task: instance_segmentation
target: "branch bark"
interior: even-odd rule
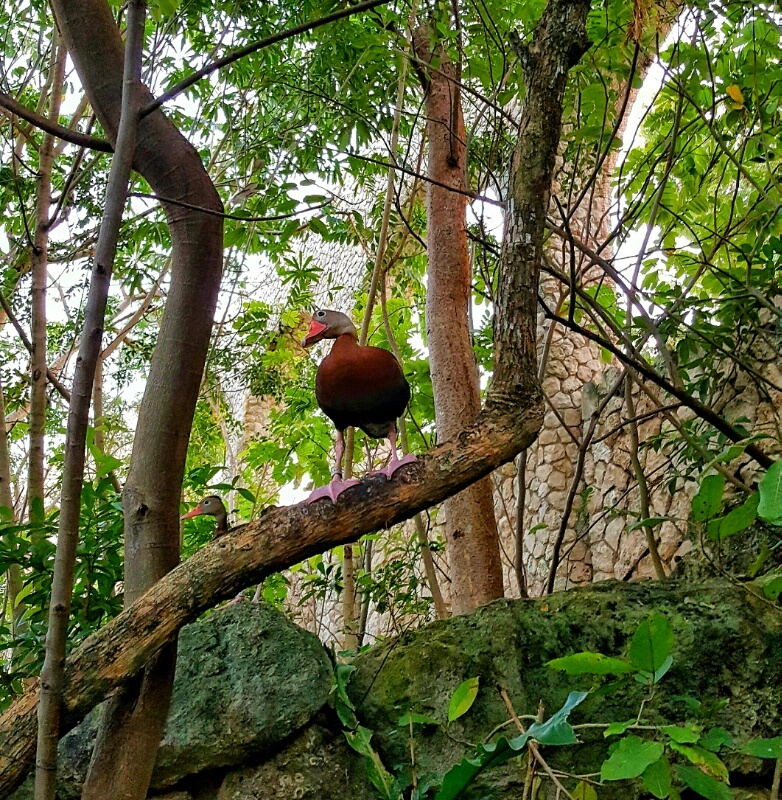
[[[0,106],[8,111],[12,115],[18,116],[36,127],[57,138],[86,148],[103,152],[112,152],[112,146],[107,140],[85,134],[64,126],[43,116],[21,104],[8,94],[0,92]]]
[[[95,254],[68,416],[57,544],[46,643],[45,661],[41,672],[35,791],[35,800],[54,800],[63,680],[63,673],[78,540],[88,421],[93,382],[101,347],[111,277],[135,148],[143,34],[146,8],[144,0],[130,0],[127,13],[126,46],[121,115],[116,148],[107,185],[104,212]]]

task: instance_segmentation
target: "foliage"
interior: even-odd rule
[[[412,781],[411,799],[457,800],[475,787],[475,780],[486,770],[496,768],[534,748],[535,759],[545,766],[549,747],[580,747],[579,735],[587,729],[602,729],[603,739],[611,740],[605,760],[586,780],[544,768],[542,775],[556,774],[573,797],[595,800],[606,782],[633,781],[658,800],[679,798],[686,787],[707,800],[726,800],[733,797],[723,756],[731,751],[765,759],[778,759],[782,753],[782,738],[757,739],[738,745],[726,729],[708,724],[715,705],[724,706],[728,700],[705,702],[686,697],[687,717],[671,723],[656,702],[658,685],[673,662],[675,646],[674,627],[666,617],[655,613],[640,624],[628,643],[626,658],[609,657],[595,652],[576,653],[551,660],[547,666],[571,676],[592,676],[594,683],[588,690],[571,690],[561,708],[544,721],[538,719],[514,737],[501,733],[502,724],[442,775],[416,776],[405,770],[394,779],[382,766],[380,754],[370,746],[371,732],[361,726],[345,688],[354,668],[348,665],[338,665],[333,693],[336,709],[353,747],[384,774],[384,782],[371,778],[383,798],[399,797],[398,792]],[[618,691],[627,680],[636,680],[647,688],[636,718],[608,723],[570,723],[570,715],[591,694],[601,696]],[[398,719],[398,727],[409,729],[410,753],[415,753],[416,733],[433,726],[447,727],[470,709],[478,693],[478,677],[462,681],[451,694],[446,721],[409,709]],[[522,725],[510,707],[511,717],[506,724]],[[531,780],[529,768],[526,780]]]
[[[42,523],[13,524],[10,509],[1,509],[5,521],[0,528],[0,571],[5,572],[15,564],[21,568],[25,577],[23,587],[16,600],[23,612],[20,618],[9,617],[0,626],[0,635],[14,653],[13,660],[4,665],[0,662],[0,709],[6,706],[21,689],[24,680],[38,674],[43,661],[43,650],[54,561],[54,540],[57,528],[58,512],[54,510],[48,513]],[[122,552],[123,524],[121,505],[109,479],[105,477],[85,485],[82,493],[81,534],[78,547],[71,617],[68,636],[69,651],[78,645],[82,640],[120,612],[122,608],[123,557]]]

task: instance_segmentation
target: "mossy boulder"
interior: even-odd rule
[[[466,742],[480,742],[499,728],[514,736],[502,689],[527,726],[542,704],[546,718],[560,707],[573,689],[592,689],[589,697],[571,714],[571,723],[604,723],[634,719],[645,699],[643,719],[652,724],[694,723],[725,728],[739,744],[753,737],[779,736],[782,701],[782,614],[745,587],[719,581],[698,585],[606,582],[556,594],[541,600],[495,602],[471,614],[434,624],[374,648],[356,659],[356,668],[349,690],[363,724],[375,733],[373,741],[389,769],[411,773],[410,733],[398,720],[408,710],[430,716],[443,725],[415,725],[413,740],[418,781],[441,774],[473,750]],[[589,676],[571,677],[545,666],[549,660],[585,650],[623,657],[636,627],[654,611],[667,617],[675,633],[673,664],[649,698],[649,690],[631,677],[598,679]],[[597,773],[612,741],[604,739],[601,728],[581,729],[582,745],[544,748],[545,758],[556,768],[571,774]],[[470,796],[484,800],[519,797],[526,761],[518,758],[498,770],[484,772]],[[480,688],[472,709],[449,726],[445,725],[450,697],[462,680],[479,676]],[[720,753],[738,781],[751,783],[769,764],[730,752]],[[629,800],[638,794],[629,784],[617,783],[601,788],[599,797]]]
[[[154,790],[172,786],[183,777],[207,770],[241,764],[275,748],[302,727],[325,705],[332,685],[332,666],[326,651],[315,636],[292,623],[283,613],[268,605],[242,602],[216,611],[182,630],[179,638],[177,668],[170,711],[153,776]],[[88,766],[102,705],[59,742],[58,799],[78,800]],[[32,782],[30,778],[12,798],[22,800],[32,796]]]

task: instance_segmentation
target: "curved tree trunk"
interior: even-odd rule
[[[472,349],[469,316],[471,297],[471,272],[466,225],[467,195],[462,193],[466,188],[466,136],[460,96],[460,67],[452,62],[439,42],[432,45],[432,32],[428,25],[421,25],[414,36],[415,50],[425,90],[429,149],[428,175],[433,181],[427,188],[427,281],[426,322],[438,441],[450,439],[476,420],[481,408],[477,363]],[[453,614],[460,614],[503,596],[502,569],[490,478],[486,478],[446,501],[444,505],[446,535],[451,576],[451,606]],[[436,69],[425,69],[434,61]]]
[[[178,504],[190,431],[213,321],[222,268],[222,218],[179,206],[164,206],[172,238],[172,270],[171,285],[140,411],[127,483],[124,492],[125,530],[125,604],[130,605],[155,582],[178,563],[179,555]],[[96,746],[84,797],[144,798],[166,716],[172,683],[176,644],[171,641],[119,697]],[[124,51],[120,35],[106,0],[82,0],[77,4],[52,0],[58,23],[92,106],[112,141],[116,141],[120,112]],[[159,110],[139,121],[134,167],[147,180],[156,194],[220,212],[223,207],[196,151]],[[142,91],[142,107],[153,99],[147,90]]]

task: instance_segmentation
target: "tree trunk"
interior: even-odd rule
[[[78,540],[86,446],[86,439],[93,382],[100,355],[110,283],[135,147],[145,11],[145,0],[131,0],[127,10],[126,53],[121,118],[116,147],[107,186],[104,210],[97,243],[74,378],[68,416],[56,554],[46,644],[46,656],[41,673],[35,791],[35,800],[54,800],[63,684],[63,673]]]
[[[40,522],[44,515],[44,482],[47,358],[46,311],[46,293],[48,281],[48,246],[51,200],[51,177],[54,155],[55,138],[50,134],[44,134],[39,149],[36,206],[36,223],[31,258],[32,288],[30,385],[28,485],[27,484],[28,515],[30,520]],[[64,76],[66,50],[56,34],[52,38],[51,83],[50,103],[48,116],[51,121],[58,122]]]
[[[0,382],[0,507],[5,507],[10,511],[11,517],[10,521],[13,521],[13,499],[11,489],[11,470],[8,438],[5,417],[5,402],[3,385]],[[6,593],[5,602],[10,614],[12,639],[22,632],[24,605],[23,600],[17,605],[16,599],[23,586],[21,567],[17,564],[12,564],[7,571],[6,578]],[[10,660],[13,667],[15,661],[15,655],[12,651]]]
[[[467,150],[460,94],[460,66],[451,62],[444,48],[438,43],[432,45],[432,30],[423,24],[415,33],[415,49],[425,89],[429,151],[428,175],[434,182],[427,187],[427,281],[426,322],[438,441],[450,439],[475,420],[480,412],[480,395],[477,363],[472,349],[469,316],[471,300],[471,272],[466,225],[467,196],[445,187],[465,192]],[[493,501],[491,481],[487,477],[444,503],[446,535],[451,576],[451,607],[454,614],[463,613],[503,596],[502,568]],[[425,69],[434,60],[438,69]]]
[[[125,603],[131,604],[179,561],[178,505],[190,431],[212,327],[222,268],[222,218],[187,208],[164,204],[172,240],[172,272],[170,289],[140,411],[123,502],[125,514]],[[100,733],[84,797],[144,798],[166,716],[172,680],[175,644],[168,644],[138,682],[140,697],[133,686],[114,702],[117,714]],[[120,112],[123,60],[122,40],[107,3],[103,0],[83,0],[79,4],[52,0],[61,31],[94,111],[112,141],[116,141]],[[134,168],[147,180],[155,194],[221,213],[223,206],[195,150],[159,110],[141,119],[138,128]],[[153,98],[144,88],[140,102],[146,106]]]

